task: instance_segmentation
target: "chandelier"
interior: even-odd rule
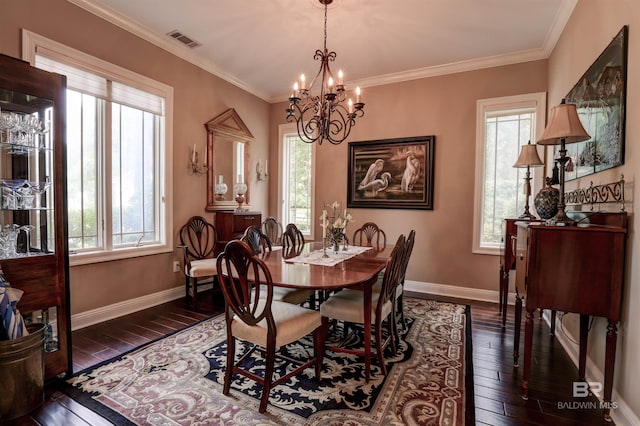
[[[348,137],[357,117],[362,117],[364,114],[360,88],[356,86],[355,95],[355,102],[347,96],[343,82],[343,73],[340,69],[335,80],[328,63],[335,61],[336,53],[327,51],[327,7],[334,0],[318,0],[324,7],[324,49],[315,51],[314,60],[320,60],[320,69],[307,87],[304,74],[300,76],[300,81],[295,83],[293,87],[293,92],[289,100],[289,106],[286,110],[288,123],[295,120],[299,137],[305,142],[310,143],[327,141],[335,145],[339,144]],[[319,94],[313,95],[312,91],[317,83],[320,87]]]

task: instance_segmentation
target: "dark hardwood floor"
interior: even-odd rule
[[[475,408],[476,423],[484,425],[589,425],[604,424],[602,410],[586,409],[571,409],[573,402],[585,402],[586,398],[571,399],[572,382],[577,379],[577,371],[559,343],[549,335],[549,327],[541,320],[536,318],[529,401],[523,401],[521,397],[520,384],[522,368],[513,368],[513,308],[509,309],[507,328],[503,331],[501,318],[496,304],[452,299],[447,300],[471,305]],[[217,313],[221,312],[223,306],[213,304],[210,298],[205,296],[197,312],[188,308],[182,298],[150,309],[72,332],[74,371],[82,370]],[[13,425],[89,425],[93,426],[110,424],[99,416],[60,392],[53,386],[46,386],[46,404],[30,414],[11,423]],[[596,399],[586,399],[593,403]]]

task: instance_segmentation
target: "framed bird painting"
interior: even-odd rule
[[[433,209],[434,163],[435,136],[425,136],[354,142],[349,142],[349,151],[347,208],[372,208]]]

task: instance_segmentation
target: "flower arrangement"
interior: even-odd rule
[[[334,246],[334,250],[344,239],[346,243],[346,229],[348,224],[352,219],[352,217],[345,208],[342,218],[339,214],[339,210],[340,204],[335,200],[331,206],[331,213],[330,215],[325,207],[322,213],[321,220],[323,231],[323,239]]]

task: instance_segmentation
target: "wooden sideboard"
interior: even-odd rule
[[[527,400],[529,387],[533,330],[533,314],[536,309],[550,309],[580,314],[579,378],[584,381],[585,371],[589,316],[607,317],[608,323],[606,341],[603,404],[606,420],[609,420],[609,407],[611,402],[617,334],[617,324],[620,319],[627,226],[627,212],[608,213],[567,212],[577,222],[577,226],[547,226],[534,222],[518,222],[516,241],[516,288],[526,294],[526,309],[523,378],[522,382],[523,398]],[[519,329],[520,321],[516,315],[516,328]]]
[[[250,211],[244,211],[240,212],[236,211],[217,211],[215,214],[215,223],[217,238],[218,252],[222,251],[227,242],[231,240],[240,238],[243,234],[246,228],[253,225],[260,227],[261,225],[262,217],[260,212]]]
[[[503,239],[500,254],[499,289],[499,310],[502,316],[502,327],[506,328],[507,303],[509,284],[509,275],[510,271],[515,269],[516,263],[515,249],[516,233],[517,227],[515,222],[527,222],[531,219],[523,218],[508,218],[503,220]]]

